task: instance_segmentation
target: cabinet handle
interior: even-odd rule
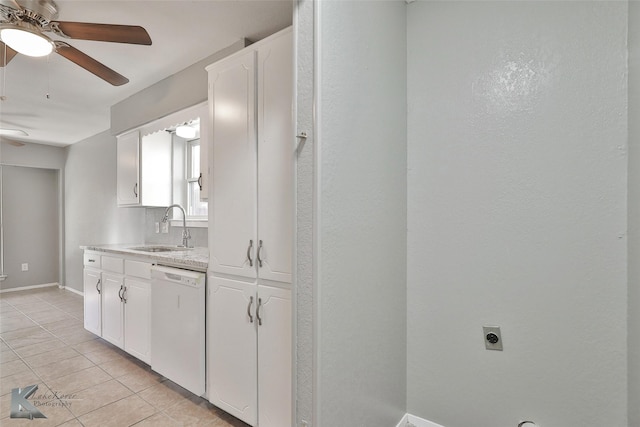
[[[101,283],[101,279],[98,279],[97,283],[96,284],[96,289],[99,295],[100,293],[101,295],[101,291],[100,287]]]
[[[124,286],[122,284],[118,293],[119,299],[120,297],[121,303],[123,300],[122,294],[123,288]]]
[[[134,192],[135,197],[137,198],[138,196],[137,187],[138,189],[138,183],[135,183],[134,186],[133,190]]]
[[[261,326],[262,324],[262,320],[260,316],[260,310],[262,303],[262,299],[260,298],[258,298],[258,304],[256,310],[256,316],[258,321],[258,325]]]
[[[254,297],[252,296],[251,295],[247,309],[247,314],[250,320],[250,323],[253,323],[253,317],[251,314],[251,305],[252,307]]]
[[[247,257],[249,261],[250,267],[254,266],[253,265],[253,261],[251,257],[251,253],[250,253],[252,248],[253,242],[253,240],[250,240],[249,246],[247,250]]]
[[[201,192],[203,188],[202,187],[202,173],[200,173],[199,177],[197,183],[198,181],[199,188]]]
[[[263,242],[262,240],[259,240],[259,242],[257,254],[257,259],[259,267],[262,267],[262,260],[260,256],[261,250],[262,250]]]
[[[125,304],[127,303],[126,294],[127,290],[126,285],[123,289],[122,295],[122,299]]]

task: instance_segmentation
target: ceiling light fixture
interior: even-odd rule
[[[189,139],[193,139],[196,135],[196,130],[194,127],[187,125],[181,125],[176,128],[176,135],[182,138]]]
[[[54,47],[53,43],[39,31],[35,25],[25,22],[15,22],[17,23],[0,24],[0,40],[14,50],[24,55],[35,57],[39,57],[48,55],[53,51]]]

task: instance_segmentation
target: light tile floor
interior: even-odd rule
[[[83,301],[81,296],[55,287],[4,293],[0,294],[0,426],[30,426],[191,426],[248,427],[248,425],[218,409],[205,400],[196,396],[151,370],[149,366],[100,338],[83,329]],[[11,389],[36,384],[39,388],[29,400],[48,418],[31,420],[10,418]]]

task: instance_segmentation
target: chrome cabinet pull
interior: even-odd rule
[[[253,303],[253,296],[251,296],[249,302],[247,309],[247,314],[250,320],[250,323],[253,323],[254,321],[253,317],[251,313],[251,307]]]
[[[262,320],[260,316],[260,310],[262,303],[262,299],[260,298],[258,298],[258,304],[256,310],[256,316],[258,320],[258,325],[261,326],[262,324]]]
[[[202,187],[202,173],[200,173],[199,177],[197,183],[198,181],[199,188],[201,192],[203,188]]]
[[[254,266],[253,265],[253,261],[250,253],[252,248],[253,242],[253,240],[250,240],[249,246],[247,250],[247,257],[249,261],[250,267]]]
[[[137,187],[138,189],[138,183],[135,183],[134,186],[133,190],[134,192],[135,197],[137,198],[138,196]]]
[[[260,256],[261,250],[262,250],[263,242],[262,240],[259,240],[259,242],[257,254],[257,259],[259,267],[262,267],[262,260]]]
[[[99,295],[100,293],[101,295],[101,291],[100,287],[101,283],[101,279],[98,279],[97,283],[96,284],[96,289]]]
[[[118,295],[122,303],[123,299],[122,292],[124,287],[122,284],[118,293]]]
[[[122,299],[125,304],[127,303],[126,294],[127,290],[126,286],[125,286],[122,293]]]

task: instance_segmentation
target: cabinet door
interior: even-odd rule
[[[120,293],[123,289],[123,276],[103,272],[102,277],[102,338],[121,348],[123,347],[123,304],[120,298]]]
[[[256,239],[256,154],[255,103],[255,52],[251,51],[227,61],[222,61],[209,69],[209,99],[211,110],[212,155],[211,200],[209,208],[210,230],[210,271],[252,278],[256,277],[255,257],[257,244]]]
[[[172,161],[171,134],[165,131],[159,131],[154,133],[142,136],[140,143],[140,155],[139,159],[140,165],[139,173],[140,177],[139,183],[138,198],[141,206],[153,206],[164,207],[169,206],[172,202],[171,198],[172,192],[172,173],[171,175]]]
[[[84,269],[83,279],[84,299],[84,325],[85,329],[99,336],[101,335],[101,274],[99,270]]]
[[[256,426],[257,410],[257,347],[255,310],[256,306],[256,284],[235,280],[210,276],[207,308],[208,376],[208,396],[211,403],[251,425]]]
[[[292,271],[293,215],[294,211],[293,203],[294,187],[293,177],[295,153],[292,104],[293,93],[292,34],[289,30],[258,49],[258,235],[258,246],[262,246],[259,253],[259,277],[266,279],[290,283]]]
[[[264,286],[258,286],[259,321],[258,332],[258,426],[263,427],[276,427],[288,425],[292,425],[291,412],[291,355],[292,351],[291,346],[292,327],[291,322],[291,290]]]
[[[124,299],[124,350],[141,360],[148,363],[150,362],[151,312],[151,286],[149,281],[126,278],[123,295]]]
[[[139,183],[139,132],[136,131],[117,137],[117,200],[118,206],[125,206],[138,205],[140,192]]]

